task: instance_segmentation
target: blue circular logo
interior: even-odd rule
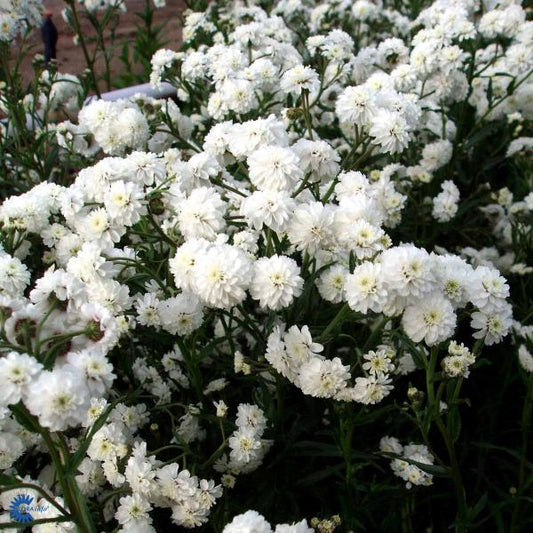
[[[27,494],[20,494],[15,497],[11,502],[9,507],[10,517],[15,521],[20,523],[24,523],[31,522],[33,518],[30,512],[30,508],[33,498]]]

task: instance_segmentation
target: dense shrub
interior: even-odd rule
[[[9,121],[2,135],[4,173],[20,193],[1,204],[0,299],[1,502],[6,523],[17,518],[9,508],[16,496],[30,495],[39,506],[33,531],[166,531],[180,526],[227,532],[388,531],[529,531],[533,470],[528,452],[533,397],[532,212],[533,25],[522,6],[509,1],[478,0],[285,2],[215,2],[184,17],[182,50],[159,49],[152,58],[150,81],[157,88],[164,80],[178,89],[176,99],[159,100],[139,94],[127,100],[82,102],[94,83],[46,70],[24,102],[7,79],[4,105]]]

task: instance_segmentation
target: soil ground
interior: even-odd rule
[[[64,21],[61,15],[61,11],[66,5],[63,0],[45,0],[43,4],[45,9],[50,9],[53,13],[52,19],[58,30],[57,56],[58,70],[63,73],[81,74],[85,67],[85,61],[81,47],[73,42],[73,32]],[[163,33],[166,48],[177,50],[181,42],[180,15],[186,7],[183,0],[166,0],[166,7],[155,10],[154,25],[166,23]],[[136,24],[143,23],[134,13],[144,10],[145,0],[126,0],[127,12],[120,14],[120,21],[115,33],[115,46],[117,46],[117,56],[125,42],[133,42]],[[41,39],[39,29],[33,30],[32,49],[33,54],[42,53],[44,48]],[[86,19],[81,21],[83,34],[89,38],[97,34]],[[25,78],[29,78],[33,75],[30,56],[23,62],[22,69]],[[115,57],[111,64],[111,72],[119,72],[124,69],[122,63]],[[97,70],[102,70],[104,61],[99,60],[96,65]],[[111,41],[109,37],[105,42],[108,47]],[[101,85],[100,89],[106,91],[106,87]]]

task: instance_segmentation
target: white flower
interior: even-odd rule
[[[228,383],[226,379],[224,378],[220,378],[210,381],[204,389],[203,394],[208,395],[214,392],[222,391],[223,390],[227,387]]]
[[[347,398],[366,405],[379,403],[381,401],[389,394],[393,387],[390,384],[390,379],[386,376],[371,376],[367,377],[359,377],[355,379],[355,386],[351,391],[347,390],[350,394]]]
[[[431,263],[429,254],[425,250],[409,245],[387,249],[381,256],[382,271],[387,273],[387,286],[394,290],[402,297],[420,297],[433,289],[434,279],[434,275],[431,268]]]
[[[226,137],[230,152],[238,159],[242,159],[249,156],[259,148],[270,145],[280,147],[285,147],[289,145],[288,135],[281,121],[274,115],[270,115],[268,118],[255,120],[233,125]]]
[[[311,173],[310,182],[316,182],[333,178],[337,175],[339,168],[338,162],[340,161],[340,157],[336,151],[326,142],[321,140],[313,141],[305,139],[299,139],[291,148],[296,153],[300,160],[300,166],[305,173]]]
[[[150,82],[153,87],[158,88],[161,86],[162,80],[162,76],[165,70],[171,66],[173,62],[178,56],[177,52],[167,49],[159,49],[152,55],[151,62],[152,71],[150,75]],[[160,7],[157,4],[156,7]]]
[[[217,176],[221,169],[216,159],[210,154],[206,152],[202,152],[193,155],[187,162],[185,166],[186,170],[190,175],[191,185],[195,187],[200,187],[209,185],[210,178]]]
[[[228,143],[233,127],[233,123],[230,121],[225,121],[214,125],[209,132],[204,138],[203,149],[212,156],[222,156],[227,151],[229,151]]]
[[[244,300],[252,278],[252,266],[247,254],[240,249],[230,245],[224,244],[214,246],[199,256],[194,267],[194,288],[199,297],[210,307],[223,308],[228,309],[240,303]]]
[[[255,257],[255,255],[259,249],[258,242],[259,236],[258,232],[249,230],[245,230],[238,232],[233,235],[233,245],[238,247],[250,255],[251,258]]]
[[[483,309],[478,312],[472,313],[471,327],[477,331],[472,336],[477,339],[484,339],[485,344],[490,345],[501,342],[503,338],[508,332],[512,324],[512,308],[508,303],[500,307],[492,309]]]
[[[257,104],[257,100],[253,89],[253,85],[250,81],[243,79],[226,79],[220,86],[220,90],[219,94],[222,100],[224,106],[227,111],[232,111],[238,114],[243,114],[248,112],[255,108]]]
[[[169,260],[169,269],[173,275],[176,286],[184,290],[191,290],[193,285],[196,261],[206,252],[210,245],[209,241],[202,239],[190,239],[177,249],[174,257]]]
[[[454,378],[460,376],[465,378],[468,377],[469,372],[467,363],[464,357],[455,355],[445,357],[442,361],[442,365],[444,373],[448,376]]]
[[[335,243],[334,226],[334,208],[330,205],[324,205],[318,201],[297,206],[292,219],[287,229],[289,239],[298,249],[307,251],[311,254],[313,254],[322,248],[327,248]]]
[[[280,87],[283,92],[297,96],[299,96],[302,90],[306,90],[310,93],[314,93],[318,91],[320,83],[317,72],[313,69],[307,66],[297,65],[284,73],[281,78],[280,83]]]
[[[292,302],[294,298],[300,295],[303,285],[303,280],[299,274],[299,268],[296,262],[292,259],[285,256],[275,255],[269,258],[265,257],[261,258],[254,263],[254,270],[252,282],[250,288],[250,293],[253,298],[260,301],[261,307],[277,310],[287,307]]]
[[[442,183],[442,192],[437,195],[433,200],[433,205],[432,214],[435,219],[440,222],[448,222],[454,217],[458,210],[459,190],[451,180],[447,180]]]
[[[6,294],[12,296],[20,296],[30,281],[30,273],[26,266],[16,257],[12,257],[9,255],[0,251],[0,294]]]
[[[388,436],[381,437],[379,446],[381,451],[389,453],[401,454],[403,450],[403,446],[402,446],[397,438]]]
[[[432,255],[433,267],[432,271],[434,272],[438,286],[441,291],[450,301],[455,308],[465,306],[469,300],[469,296],[472,289],[472,276],[474,272],[472,266],[458,256],[447,254],[445,255]]]
[[[434,172],[448,163],[451,159],[453,152],[453,146],[451,142],[447,140],[441,140],[436,142],[425,145],[422,154],[422,159],[420,163],[427,171]],[[448,180],[443,183],[443,190],[445,183],[450,183],[450,181]]]
[[[341,172],[338,177],[338,182],[335,188],[335,192],[337,199],[341,202],[344,200],[350,199],[356,196],[368,194],[370,189],[370,183],[367,177],[359,171],[351,171],[347,172]]]
[[[352,123],[362,127],[370,124],[377,110],[375,103],[375,99],[369,88],[362,86],[357,87],[347,87],[338,98],[336,104],[336,114],[341,122]]]
[[[279,233],[284,232],[296,206],[296,202],[287,191],[255,191],[241,202],[240,212],[254,229],[260,230],[264,225]]]
[[[282,339],[282,333],[280,327],[276,326],[268,337],[265,358],[271,364],[275,370],[292,381],[296,378],[297,372],[302,360],[293,363],[289,358],[285,348],[285,344]]]
[[[441,342],[447,339],[453,334],[456,324],[456,316],[450,302],[441,293],[434,293],[425,297],[412,305],[407,306],[402,318],[402,325],[409,338],[415,342],[421,342],[423,339],[428,346],[432,346]]]
[[[394,370],[394,365],[391,361],[390,356],[390,352],[386,350],[381,349],[376,351],[370,351],[362,357],[366,362],[362,366],[363,370],[367,371],[369,374],[379,376],[384,376]]]
[[[15,434],[4,431],[0,431],[0,470],[10,469],[13,464],[25,451],[25,447],[23,441]]]
[[[174,335],[184,336],[188,335],[200,327],[203,322],[203,311],[202,306],[198,298],[195,294],[188,292],[183,292],[175,297],[164,300],[158,303],[157,307],[158,321],[162,328]]]
[[[67,521],[63,522],[56,522],[50,519],[62,517],[62,513],[58,508],[53,505],[51,505],[47,499],[41,498],[36,503],[35,507],[41,511],[33,515],[34,519],[38,518],[42,520],[49,519],[50,523],[37,524],[32,527],[32,533],[49,533],[51,528],[54,533],[68,533],[76,531],[77,527],[75,523]],[[66,507],[65,503],[61,497],[55,497],[54,500],[56,503],[64,508]]]
[[[299,165],[299,158],[291,149],[272,145],[259,148],[248,157],[249,175],[251,183],[259,190],[270,190],[274,191],[289,190],[293,190],[298,183],[303,177],[303,171]]]
[[[120,498],[119,505],[115,514],[115,518],[121,526],[125,526],[139,528],[139,530],[144,526],[150,525],[152,520],[148,513],[153,509],[149,502],[144,497],[137,493],[134,493],[130,496],[125,496]]]
[[[113,372],[113,367],[109,362],[106,356],[96,350],[89,350],[77,352],[70,352],[67,357],[68,363],[83,372],[91,397],[96,397],[104,395],[111,387],[116,376]]]
[[[267,424],[267,420],[262,410],[257,405],[241,403],[237,408],[236,427],[247,427],[253,429],[259,436],[263,433]]]
[[[38,417],[40,425],[54,431],[62,431],[70,427],[76,426],[82,423],[85,417],[90,401],[89,392],[85,381],[80,371],[69,364],[52,371],[43,371],[29,386],[23,400],[30,413]]]
[[[315,530],[308,525],[307,520],[304,519],[297,523],[290,524],[278,524],[275,529],[275,533],[314,533]]]
[[[254,428],[242,426],[237,429],[228,440],[229,447],[231,448],[230,455],[230,459],[238,463],[246,463],[252,460],[257,452],[261,449],[261,442]]]
[[[131,487],[132,492],[147,495],[154,492],[156,485],[155,479],[156,473],[154,466],[155,457],[146,455],[146,442],[134,444],[133,451],[127,462],[124,474],[127,481]]]
[[[16,352],[10,352],[0,359],[0,406],[5,406],[18,403],[25,391],[28,385],[32,382],[42,369],[42,365],[32,357],[26,354],[20,354]]]
[[[219,400],[221,401],[213,401],[213,403],[216,409],[216,416],[220,418],[225,418],[227,414],[228,408],[228,407],[223,400]]]
[[[408,145],[410,138],[410,129],[407,122],[400,113],[381,110],[372,118],[372,123],[369,130],[369,134],[374,138],[374,142],[380,146],[382,150],[386,153],[394,154],[403,151]]]
[[[521,152],[527,152],[533,149],[533,137],[519,137],[519,138],[512,140],[507,149],[506,156],[509,157]]]
[[[150,133],[148,122],[143,114],[137,106],[124,100],[113,101],[95,100],[82,108],[79,117],[80,126],[92,133],[96,141],[105,153],[113,155],[120,155],[128,149],[142,149],[148,140]]]
[[[340,303],[344,297],[346,280],[349,274],[349,270],[345,267],[341,265],[334,265],[334,266],[324,271],[319,278],[316,283],[320,295],[323,299],[332,303]]]
[[[346,249],[358,252],[358,257],[370,257],[383,248],[380,242],[384,235],[383,230],[379,226],[383,223],[384,214],[378,200],[369,196],[361,195],[344,198],[335,213],[335,228],[338,240]]]
[[[210,241],[214,241],[218,233],[222,231],[225,225],[224,217],[226,206],[221,197],[213,188],[207,187],[199,187],[194,189],[188,198],[179,204],[179,208],[178,221],[180,230],[186,239],[197,238],[203,238]]]
[[[345,288],[346,301],[353,310],[366,314],[368,311],[381,312],[387,299],[387,292],[385,288],[381,264],[369,262],[364,262],[355,268],[354,272],[346,277]]]
[[[399,450],[394,449],[394,453],[398,453],[410,461],[399,459],[393,459],[390,465],[395,475],[406,481],[406,486],[409,490],[413,485],[421,485],[428,486],[432,484],[433,476],[420,468],[411,462],[412,461],[423,464],[430,465],[434,465],[434,458],[425,445],[418,445],[411,443],[402,448],[399,443],[392,445]]]
[[[470,300],[473,304],[481,310],[489,310],[492,308],[497,308],[505,304],[505,299],[510,295],[509,287],[505,279],[500,274],[498,270],[484,266],[478,266],[474,273],[473,279],[471,279]]]
[[[273,533],[270,524],[266,521],[264,517],[255,511],[250,510],[245,513],[234,517],[232,521],[224,527],[223,533]]]
[[[163,496],[177,502],[184,502],[196,494],[197,482],[197,478],[191,475],[189,471],[184,469],[180,471],[178,463],[172,463],[162,467],[157,470],[156,476],[159,487]]]
[[[262,57],[253,62],[246,70],[245,73],[246,78],[251,80],[256,86],[268,91],[272,91],[278,82],[279,78],[279,69],[268,58]]]
[[[140,203],[144,195],[139,185],[131,182],[126,182],[119,180],[112,183],[105,195],[104,202],[105,207],[109,215],[114,219],[118,219],[122,225],[130,226],[139,221],[142,215],[146,213],[146,208]]]
[[[344,366],[338,356],[332,360],[325,360],[314,357],[300,367],[297,383],[304,393],[315,397],[328,398],[335,397],[339,391],[347,386],[347,381],[350,377],[349,366]]]
[[[454,341],[451,341],[448,350],[449,355],[442,360],[442,365],[444,373],[450,377],[454,378],[460,376],[466,378],[469,376],[469,367],[475,362],[475,358],[468,349],[464,345],[460,345]]]
[[[313,342],[308,326],[304,326],[300,329],[296,326],[291,326],[285,335],[284,340],[287,353],[290,359],[299,366],[311,358],[315,357],[323,351],[323,347],[321,344]]]
[[[158,307],[160,302],[156,295],[152,293],[146,293],[141,296],[137,296],[135,307],[137,311],[137,319],[139,324],[158,328],[161,324],[160,317],[158,313]]]
[[[522,344],[518,350],[518,358],[521,366],[526,372],[531,373],[533,372],[533,357],[525,345]]]

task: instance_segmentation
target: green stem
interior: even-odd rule
[[[313,140],[312,120],[310,112],[309,103],[309,91],[303,88],[301,92],[302,108],[304,112],[304,117],[310,140]]]
[[[64,492],[64,496],[70,510],[71,510],[79,531],[90,533],[97,533],[87,506],[85,498],[82,494],[72,474],[68,475],[66,473],[64,467],[68,466],[70,455],[66,441],[62,434],[58,434],[58,441],[61,452],[58,456],[59,462],[54,461],[58,475],[60,471],[63,479],[62,487]],[[46,446],[55,446],[50,436]]]
[[[227,442],[228,441],[224,440],[207,461],[202,465],[201,470],[204,471],[212,465],[218,458],[226,448],[227,446]]]
[[[53,518],[49,518],[33,520],[28,523],[18,523],[14,522],[4,523],[0,524],[0,530],[9,529],[25,529],[42,524],[67,522],[71,521],[70,517],[55,517]]]
[[[346,416],[347,413],[340,413],[340,422],[341,444],[346,470],[345,479],[348,491],[353,476],[352,457],[352,443],[354,428],[353,422],[350,416]]]
[[[431,350],[429,363],[426,368],[426,385],[428,397],[428,415],[435,423],[442,437],[449,457],[451,470],[451,475],[455,490],[458,509],[458,518],[456,521],[456,533],[466,533],[467,511],[466,497],[459,464],[457,458],[453,442],[448,428],[444,423],[440,415],[439,406],[439,402],[435,395],[434,387],[435,377],[435,372],[438,354],[438,346],[434,346]],[[454,396],[459,395],[459,390],[456,389]]]
[[[456,493],[456,497],[458,506],[458,516],[459,520],[456,523],[456,533],[465,533],[467,530],[466,526],[467,520],[467,510],[466,496],[460,471],[460,467],[457,458],[454,447],[447,428],[438,414],[435,421],[444,441],[450,459],[451,473]]]
[[[351,313],[351,310],[348,304],[344,304],[341,308],[336,315],[324,330],[317,340],[316,342],[320,343],[324,342],[336,327],[342,323],[347,314]]]
[[[178,244],[171,239],[168,235],[166,235],[157,222],[149,208],[148,209],[148,214],[147,216],[151,224],[162,239],[169,244],[174,248],[178,248]]]
[[[41,342],[40,339],[42,328],[50,316],[57,307],[58,305],[58,301],[54,300],[50,307],[44,316],[39,323],[36,329],[35,336],[35,347],[33,352],[35,357],[39,360]]]
[[[48,495],[44,489],[38,485],[31,483],[17,483],[17,484],[5,486],[0,489],[0,493],[6,492],[17,489],[23,488],[27,488],[33,490],[37,492],[46,500],[54,506],[60,512],[69,519],[71,519],[69,512],[62,506],[58,503],[55,500],[52,496]]]
[[[74,30],[79,39],[85,61],[90,73],[96,94],[100,99],[101,95],[99,90],[96,75],[94,71],[94,61],[90,58],[81,27],[77,10],[76,5],[76,0],[68,0],[68,4],[70,5],[72,14],[73,16]]]
[[[96,531],[84,497],[81,493],[78,487],[73,474],[67,475],[66,468],[70,455],[66,443],[59,434],[58,443],[55,443],[50,433],[46,428],[42,428],[35,417],[32,416],[24,405],[19,404],[15,406],[11,406],[12,411],[17,414],[27,422],[37,432],[42,436],[54,465],[66,505],[71,513],[70,517],[75,524],[80,532],[87,533],[96,533]]]
[[[529,430],[531,418],[531,409],[533,405],[533,373],[529,375],[527,383],[527,391],[523,406],[521,423],[522,443],[518,476],[518,484],[514,507],[512,515],[510,529],[511,533],[515,533],[521,504],[523,489],[524,491],[525,471],[527,460],[527,454]]]
[[[103,19],[103,23],[101,24],[97,17],[91,13],[88,13],[88,17],[91,23],[95,29],[97,33],[98,41],[104,60],[105,67],[104,72],[104,78],[106,83],[106,87],[109,92],[112,87],[111,79],[110,58],[110,52],[108,52],[105,42],[103,31],[107,25],[111,12],[107,11]]]
[[[307,186],[308,185],[311,174],[312,173],[307,173],[302,182],[295,192],[291,195],[292,198],[296,198]]]

